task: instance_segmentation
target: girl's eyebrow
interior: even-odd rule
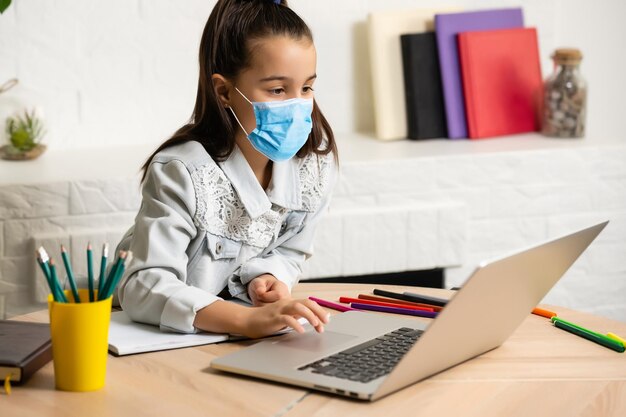
[[[271,75],[273,76],[266,77],[259,80],[261,82],[275,81],[278,80],[278,81],[291,80],[291,78],[286,76],[276,75]],[[309,77],[308,77],[306,81],[309,81],[316,78],[318,74],[314,74]]]

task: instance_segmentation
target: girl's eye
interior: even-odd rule
[[[306,93],[314,92],[315,91],[312,86],[304,86],[303,88],[303,92]]]
[[[284,93],[284,89],[282,88],[277,88],[269,90],[271,94],[276,95],[280,95]]]

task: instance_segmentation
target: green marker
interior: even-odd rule
[[[580,326],[568,321],[562,319],[556,316],[555,316],[551,318],[551,320],[554,324],[557,321],[561,322],[570,326],[586,332],[592,333],[594,334],[604,336],[601,334],[593,331]]]
[[[581,327],[553,316],[552,321],[555,326],[561,329],[594,342],[603,346],[619,352],[624,352],[626,349],[622,343],[603,335]]]

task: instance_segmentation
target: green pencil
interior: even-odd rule
[[[51,278],[50,273],[49,266],[48,268],[47,264],[42,261],[39,251],[36,251],[37,261],[40,266],[45,277],[52,294],[55,301],[59,302],[61,300],[60,299],[56,290],[56,288]]]
[[[120,251],[118,257],[114,262],[109,273],[105,282],[102,294],[100,294],[98,299],[101,300],[108,298],[108,294],[111,286],[119,268],[120,268],[126,255],[124,251]]]
[[[122,255],[124,262],[119,265],[108,289],[106,295],[105,293],[106,298],[112,296],[119,282],[123,275],[126,268],[132,259],[132,251],[127,251]]]
[[[62,244],[61,247],[61,254],[62,258],[73,295],[75,303],[80,303],[81,301],[78,292],[71,265],[69,261],[69,257],[65,248]]]
[[[62,301],[66,303],[68,302],[67,298],[65,294],[58,283],[58,278],[56,270],[56,267],[53,260],[51,258],[50,261],[50,267],[51,277],[53,281],[57,283],[58,287],[59,294],[61,294],[63,300],[65,301]]]
[[[89,301],[92,302],[94,301],[94,283],[93,264],[92,247],[90,243],[88,243],[87,250],[87,257],[88,279]]]
[[[103,244],[101,260],[100,268],[100,272],[98,284],[98,294],[100,295],[103,291],[105,283],[106,266],[107,262],[108,254],[108,244],[104,243],[106,244]],[[97,298],[100,299],[100,297]]]
[[[47,273],[50,278],[50,284],[52,293],[55,300],[58,296],[60,302],[68,302],[67,298],[64,293],[56,276],[51,273],[51,269],[49,263],[52,261],[47,253],[43,247],[40,247],[38,251],[42,263],[42,267],[45,273]]]

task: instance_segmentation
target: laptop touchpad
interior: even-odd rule
[[[303,334],[293,334],[288,337],[278,341],[273,343],[282,347],[288,347],[315,352],[324,351],[345,343],[357,337],[356,336],[328,331],[321,334],[314,332],[307,332]]]

